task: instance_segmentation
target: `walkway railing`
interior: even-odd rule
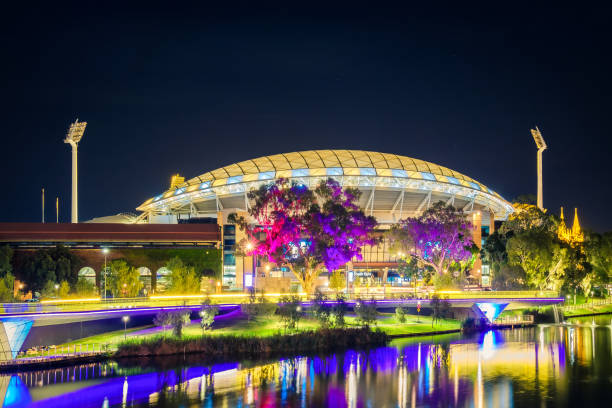
[[[601,306],[608,305],[612,304],[612,296],[604,299],[592,299],[591,301],[580,304],[572,305],[565,305],[560,307],[564,312],[573,311],[581,309],[592,309],[596,306]]]
[[[497,318],[493,323],[493,325],[499,325],[497,326],[504,325],[504,326],[511,325],[515,325],[534,324],[534,315],[516,315],[514,316],[505,316]]]

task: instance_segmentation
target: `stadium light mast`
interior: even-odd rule
[[[538,149],[537,154],[537,205],[540,210],[544,210],[543,203],[543,191],[542,168],[542,152],[548,148],[542,136],[540,131],[536,125],[536,129],[531,129],[531,133]]]
[[[71,223],[78,223],[78,155],[77,148],[79,143],[83,136],[87,122],[79,122],[78,119],[70,125],[66,138],[63,142],[70,144],[72,148],[72,196],[71,219]]]

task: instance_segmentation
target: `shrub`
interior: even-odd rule
[[[266,300],[265,295],[263,289],[260,293],[260,295],[258,298],[254,289],[250,287],[248,302],[241,305],[241,311],[247,316],[247,320],[251,320],[257,318],[257,316],[268,316],[272,315],[276,312],[277,308],[276,303],[273,303]]]
[[[173,330],[173,335],[179,338],[182,337],[183,328],[185,324],[188,324],[190,320],[190,313],[183,311],[170,312],[170,324]]]
[[[285,330],[290,329],[297,329],[298,323],[302,316],[302,309],[301,302],[299,296],[294,295],[292,296],[283,296],[279,299],[279,303],[278,307],[277,312],[280,318],[283,323]]]
[[[405,323],[406,321],[406,313],[403,307],[399,306],[400,307],[396,307],[395,312],[396,317],[397,321],[401,323]]]
[[[317,290],[314,297],[312,305],[312,311],[314,316],[322,327],[329,327],[330,323],[331,308],[329,304],[327,304],[328,299],[324,294]]]
[[[336,294],[336,301],[334,305],[331,310],[331,314],[333,318],[334,327],[339,328],[343,328],[345,325],[345,316],[347,309],[347,307],[344,296],[341,294]]]
[[[376,306],[376,302],[373,298],[369,301],[365,301],[359,298],[356,303],[355,310],[357,315],[357,319],[361,324],[365,326],[369,326],[373,322],[375,322],[378,314]]]
[[[166,338],[162,336],[141,339],[135,338],[129,339],[119,344],[116,357],[164,355],[190,353],[202,353],[205,359],[210,360],[218,359],[222,357],[241,358],[259,358],[263,356],[282,355],[310,352],[324,352],[342,349],[385,345],[389,339],[387,334],[379,330],[373,331],[368,328],[350,328],[348,329],[321,329],[314,331],[306,331],[291,335],[285,335],[277,334],[269,337],[225,336],[216,336],[204,335],[196,337],[177,338],[179,337]]]
[[[216,305],[212,305],[210,298],[206,298],[202,304],[200,312],[201,320],[200,324],[203,330],[207,330],[211,328],[214,321],[215,316],[218,315],[219,311],[218,307]]]
[[[157,326],[161,326],[163,334],[165,335],[166,326],[170,326],[171,322],[170,317],[170,313],[167,312],[163,310],[160,310],[156,315],[153,321],[153,324]]]
[[[247,303],[241,304],[241,311],[247,316],[247,320],[250,321],[255,318],[258,313],[257,307],[256,300],[255,290],[251,287],[249,290],[249,295]]]

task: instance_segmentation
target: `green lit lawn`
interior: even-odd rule
[[[612,313],[612,305],[603,305],[590,307],[586,302],[583,307],[577,308],[563,312],[566,317],[570,317],[576,315],[580,315],[596,313]]]
[[[380,314],[375,327],[379,328],[390,335],[405,335],[431,332],[436,331],[456,330],[460,329],[461,325],[460,321],[451,319],[440,319],[437,323],[432,326],[432,318],[427,316],[421,316],[407,315],[405,324],[398,322],[394,314]],[[346,320],[349,325],[357,325],[356,318],[347,316]]]
[[[373,328],[378,328],[390,335],[400,335],[425,333],[436,331],[454,330],[460,328],[460,322],[456,320],[441,320],[432,327],[431,318],[426,316],[420,316],[406,315],[406,323],[399,323],[393,314],[381,314]],[[221,327],[205,332],[208,335],[235,335],[263,337],[285,332],[282,322],[277,316],[261,316],[250,321],[243,319],[238,319],[229,326]],[[124,340],[124,330],[118,330],[76,340],[59,346],[58,353],[62,347],[70,346],[74,351],[74,347],[82,344],[84,352],[86,344],[96,344],[96,351],[100,344],[108,344],[110,350],[114,350],[118,344]],[[143,338],[161,335],[162,331],[151,326],[144,326],[127,329],[127,339],[136,337]],[[306,316],[299,321],[298,330],[314,330],[319,328],[319,323],[312,317]],[[198,322],[184,327],[184,336],[197,336],[202,334],[203,332]],[[359,325],[355,316],[347,315],[345,320],[348,327],[355,327]],[[166,330],[166,335],[171,335],[171,330]]]

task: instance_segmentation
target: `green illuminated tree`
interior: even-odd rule
[[[70,291],[70,286],[68,282],[64,280],[59,284],[58,293],[58,297],[61,298],[66,298],[68,295]]]
[[[341,291],[342,289],[346,287],[346,281],[344,273],[340,270],[338,269],[333,272],[329,278],[329,288],[337,292]]]
[[[193,267],[185,265],[179,257],[174,257],[166,264],[166,268],[171,271],[169,286],[167,290],[168,293],[183,294],[195,294],[200,293],[201,289],[200,278]]]
[[[592,266],[595,273],[603,283],[609,282],[612,277],[612,232],[607,232],[603,234],[597,234],[595,233],[589,234],[585,246],[586,255],[589,262]]]
[[[110,265],[109,288],[114,297],[136,297],[142,287],[142,284],[139,279],[139,274],[136,268],[128,264],[125,260],[120,259],[111,261]]]
[[[519,233],[511,237],[508,241],[506,247],[510,266],[519,266],[525,271],[527,282],[530,286],[537,288],[541,290],[546,289],[559,290],[563,284],[564,271],[567,266],[570,259],[570,252],[568,248],[555,240],[553,235],[546,231],[536,229]]]
[[[95,295],[96,291],[95,284],[91,282],[83,277],[80,277],[77,282],[75,286],[75,292],[78,296],[82,297],[91,296]]]
[[[4,277],[8,273],[12,273],[12,266],[13,250],[8,245],[0,246],[0,277]]]

